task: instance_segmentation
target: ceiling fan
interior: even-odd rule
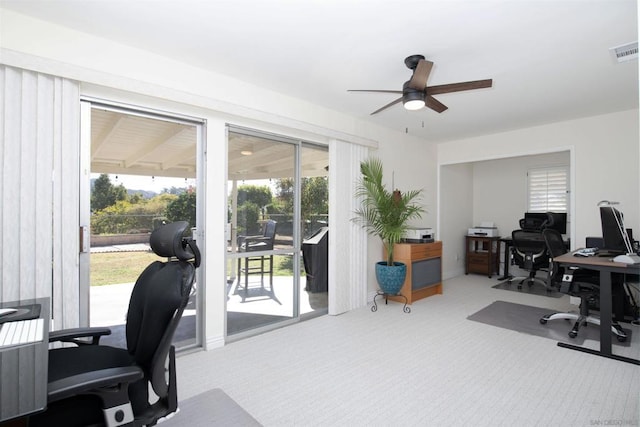
[[[398,103],[403,102],[404,107],[409,110],[417,110],[425,106],[439,113],[444,111],[449,108],[434,98],[433,95],[491,87],[492,85],[492,79],[479,80],[432,86],[427,86],[427,80],[433,66],[433,62],[425,60],[424,55],[411,55],[404,60],[406,66],[413,71],[411,79],[403,84],[403,91],[393,90],[347,90],[351,92],[369,92],[402,94],[401,97],[395,100],[371,113],[373,115],[390,107]]]

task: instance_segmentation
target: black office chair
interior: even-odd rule
[[[177,397],[175,363],[175,349],[171,342],[188,300],[195,277],[195,271],[200,262],[200,252],[194,241],[183,236],[189,224],[185,221],[163,225],[150,235],[150,246],[158,256],[170,258],[165,262],[155,261],[142,272],[132,290],[127,316],[126,331],[127,350],[98,344],[100,337],[112,333],[108,328],[83,328],[55,331],[50,334],[50,342],[75,343],[75,346],[51,349],[49,355],[48,407],[46,412],[30,417],[29,426],[86,426],[155,425],[157,420],[177,410]],[[154,403],[149,402],[149,387],[158,397]]]
[[[538,271],[548,268],[549,264],[547,251],[544,239],[540,231],[521,230],[512,231],[512,253],[514,262],[522,269],[528,272],[528,276],[518,282],[518,289],[522,288],[524,282],[531,286],[537,281],[546,287],[546,282],[536,276]],[[509,282],[516,280],[516,277],[510,277]]]
[[[236,293],[242,292],[242,297],[243,303],[249,295],[249,275],[260,275],[260,281],[261,291],[265,291],[264,280],[265,273],[269,275],[269,286],[268,295],[272,298],[276,300],[273,288],[273,255],[260,255],[258,256],[247,256],[243,258],[238,258],[237,270],[238,284],[236,288]],[[273,220],[267,220],[263,226],[263,233],[260,235],[238,237],[238,252],[253,252],[273,250],[277,226],[277,222]],[[242,275],[244,275],[244,283],[241,282]]]
[[[580,313],[560,312],[545,315],[540,320],[540,324],[545,324],[550,320],[563,319],[576,321],[568,334],[571,338],[577,337],[580,326],[589,324],[600,325],[600,319],[589,314],[589,305],[595,305],[599,297],[599,273],[577,268],[566,269],[553,262],[553,258],[566,254],[567,250],[560,233],[553,229],[544,229],[543,235],[550,257],[550,284],[562,293],[580,298]],[[618,323],[613,320],[612,325],[612,331],[620,342],[624,342],[627,338],[626,334]]]

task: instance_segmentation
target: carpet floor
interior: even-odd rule
[[[262,425],[222,390],[217,388],[192,397],[183,401],[179,402],[179,411],[169,418],[161,421],[159,425],[166,427],[178,426],[201,427],[231,426],[238,427],[258,427]]]
[[[518,281],[508,282],[510,281],[505,281],[493,286],[494,289],[500,289],[505,290],[512,291],[525,294],[530,294],[542,296],[546,296],[555,298],[559,298],[563,296],[563,294],[552,290],[547,289],[546,287],[539,283],[535,282],[531,285],[527,284],[523,284],[519,290],[518,285]]]
[[[227,334],[230,335],[289,319],[291,317],[253,313],[235,312],[229,311],[227,315]],[[174,334],[174,343],[188,343],[195,342],[195,334],[196,328],[194,315],[185,315],[182,318]],[[126,348],[125,324],[108,326],[112,331],[111,335],[101,337],[100,344],[105,345],[122,348]]]
[[[599,341],[599,328],[593,325],[581,327],[577,337],[572,339],[567,335],[573,326],[573,322],[562,319],[551,321],[545,324],[540,324],[539,320],[543,315],[555,312],[549,309],[502,301],[496,301],[466,318],[470,320],[519,332],[551,339],[557,341],[579,345],[583,345],[586,340]],[[620,343],[614,338],[611,343],[616,346],[630,347],[631,338],[631,330],[622,326],[628,337],[626,342]]]

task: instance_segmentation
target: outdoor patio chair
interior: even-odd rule
[[[262,254],[254,256],[247,256],[242,258],[238,258],[237,273],[238,283],[236,289],[236,293],[241,293],[243,303],[247,297],[249,297],[249,275],[260,275],[260,294],[263,295],[265,290],[270,296],[274,297],[273,286],[273,255],[268,255]],[[260,235],[238,237],[238,251],[242,253],[253,252],[260,252],[273,250],[277,226],[277,222],[273,220],[267,220],[263,226],[263,233]],[[269,275],[269,289],[266,291],[264,281],[265,275]]]

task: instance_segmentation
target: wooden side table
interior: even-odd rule
[[[495,274],[499,274],[500,237],[475,236],[467,235],[466,240],[465,274],[474,273],[486,274],[490,279],[495,272]]]
[[[438,294],[442,294],[442,269],[441,265],[442,251],[442,241],[436,241],[431,243],[402,243],[394,245],[394,261],[402,262],[407,265],[407,275],[403,286],[400,292],[401,296],[388,296],[388,299],[401,302],[406,302],[410,304],[417,300]]]

